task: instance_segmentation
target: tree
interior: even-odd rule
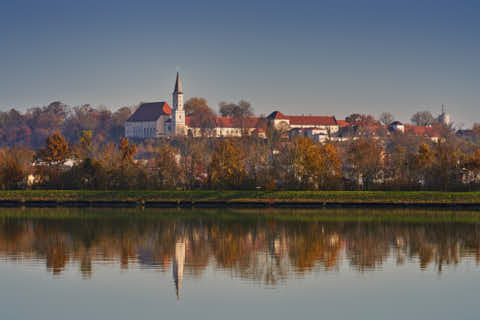
[[[0,150],[0,182],[2,189],[21,189],[26,188],[28,181],[28,176],[31,172],[31,167],[33,156],[33,151],[23,148],[13,148],[6,150]]]
[[[433,124],[435,120],[431,112],[427,111],[422,111],[415,113],[411,118],[411,120],[415,125],[420,126],[428,126]]]
[[[186,116],[191,117],[191,127],[200,128],[202,134],[210,135],[212,133],[208,131],[211,131],[216,125],[215,121],[216,119],[216,115],[214,111],[209,107],[207,102],[205,98],[194,97],[189,99],[185,104]]]
[[[456,146],[447,142],[440,142],[435,144],[434,153],[434,159],[431,174],[428,178],[433,188],[445,191],[460,184],[461,182],[464,156]]]
[[[252,117],[254,113],[251,104],[246,101],[242,100],[237,104],[233,103],[221,102],[219,104],[219,110],[222,117],[243,118],[245,118]]]
[[[182,179],[182,184],[185,189],[189,190],[202,186],[207,177],[207,169],[209,165],[210,159],[212,156],[212,146],[213,140],[204,138],[196,139],[187,135],[186,137],[177,138],[173,143],[177,145],[180,152],[180,166],[182,173],[180,176]]]
[[[28,110],[25,116],[26,121],[32,132],[32,143],[34,148],[40,147],[44,142],[46,138],[52,135],[56,132],[62,132],[66,120],[70,113],[70,107],[61,102],[57,101],[42,108],[33,108]]]
[[[209,177],[211,185],[220,188],[239,188],[244,182],[246,175],[243,162],[244,158],[243,154],[241,154],[238,142],[234,142],[233,140],[218,140],[215,144],[214,152],[209,170]]]
[[[36,159],[47,164],[55,166],[59,165],[63,165],[68,158],[71,154],[70,148],[64,136],[57,132],[49,136],[46,140],[46,145],[38,151]]]
[[[422,185],[426,185],[428,179],[430,179],[434,159],[434,155],[429,145],[423,143],[419,145],[419,146],[413,162],[412,167],[415,173],[415,182]]]
[[[363,138],[352,141],[347,152],[348,156],[347,162],[350,166],[353,174],[353,176],[358,183],[362,183],[364,190],[368,190],[383,168],[382,169],[383,157],[383,149],[379,142],[373,139],[366,139]]]
[[[205,111],[206,109],[210,109],[208,105],[208,103],[206,99],[202,97],[193,97],[186,101],[184,105],[185,113],[186,116],[190,117],[201,112]]]
[[[128,138],[121,138],[120,141],[120,149],[121,165],[126,167],[134,164],[134,157],[137,152],[137,149],[135,144],[130,144]]]
[[[354,114],[350,114],[352,115],[346,117],[345,120],[349,123],[355,125],[366,126],[370,126],[377,125],[378,123],[376,119],[371,115],[361,114],[356,113]]]
[[[467,182],[471,184],[476,183],[477,185],[480,180],[480,149],[477,149],[473,154],[469,156],[465,162],[465,167],[468,171]]]
[[[63,184],[61,180],[61,175],[64,169],[63,166],[72,153],[70,148],[64,136],[57,132],[46,138],[46,145],[37,152],[35,157],[38,163],[37,172],[43,179],[42,180],[47,183],[53,183],[54,186],[63,188]]]
[[[93,140],[92,131],[88,130],[85,130],[81,133],[78,144],[75,145],[75,154],[79,159],[84,160],[88,158],[89,159],[94,159],[98,151],[98,146]]]
[[[177,152],[174,148],[167,144],[164,144],[157,150],[155,156],[155,160],[158,176],[158,184],[161,189],[174,189],[182,179],[181,178],[181,171],[179,165],[177,161]]]
[[[336,148],[331,144],[327,144],[320,146],[310,139],[305,137],[299,137],[294,140],[290,149],[291,154],[291,158],[293,162],[294,178],[302,188],[325,189],[329,188],[337,184],[341,173],[341,165]]]
[[[388,126],[395,121],[395,119],[393,115],[391,113],[387,112],[384,112],[380,114],[379,120],[383,125]]]

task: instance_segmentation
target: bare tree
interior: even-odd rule
[[[237,104],[233,103],[221,102],[219,104],[219,110],[220,114],[224,117],[245,118],[253,116],[254,113],[251,104],[246,101],[242,100]]]
[[[395,121],[395,119],[393,115],[389,112],[384,112],[380,114],[379,120],[383,125],[388,126],[393,122]]]
[[[411,118],[411,120],[415,125],[420,126],[428,126],[433,124],[435,120],[431,112],[427,111],[422,111],[415,113]]]

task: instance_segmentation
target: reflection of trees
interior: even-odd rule
[[[337,270],[344,258],[355,270],[364,271],[381,267],[389,257],[399,265],[408,261],[418,261],[419,268],[423,269],[434,265],[440,273],[443,267],[460,263],[466,257],[473,258],[480,264],[480,234],[478,225],[453,223],[418,224],[370,222],[286,222],[273,220],[243,220],[155,219],[117,218],[113,219],[34,219],[4,218],[0,223],[0,256],[9,260],[40,259],[44,261],[48,270],[54,274],[59,274],[69,265],[76,265],[84,277],[90,277],[94,271],[96,262],[118,263],[122,268],[128,268],[132,264],[165,272],[170,268],[175,256],[176,243],[181,239],[185,244],[185,275],[200,276],[209,265],[231,272],[233,276],[259,281],[268,285],[275,285],[289,277],[292,273],[301,274],[320,268],[327,270]]]

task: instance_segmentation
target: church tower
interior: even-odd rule
[[[179,135],[185,135],[185,114],[183,102],[183,92],[180,77],[177,71],[176,81],[174,90],[173,95],[173,115],[172,120],[173,124],[172,129],[172,135],[176,136]]]

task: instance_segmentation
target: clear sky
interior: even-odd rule
[[[186,98],[203,95],[216,110],[220,101],[250,100],[257,114],[267,114],[276,109],[288,114],[334,115],[341,119],[354,112],[378,115],[383,111],[391,111],[399,120],[406,121],[415,111],[428,110],[438,114],[442,103],[446,104],[456,124],[467,126],[480,119],[480,1],[450,0],[403,0],[259,1],[173,1],[23,0],[0,0],[0,110],[41,106],[58,99],[70,105],[86,104],[105,105],[113,109],[142,101],[171,100],[176,70],[181,72]]]

